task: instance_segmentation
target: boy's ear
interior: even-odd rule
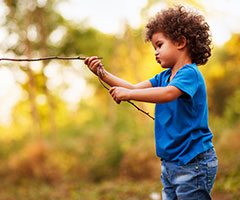
[[[184,36],[180,36],[177,42],[176,43],[177,48],[180,50],[184,48],[184,46],[185,48],[187,44],[187,40]]]

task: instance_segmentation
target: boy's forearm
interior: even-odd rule
[[[102,79],[104,82],[111,86],[111,87],[116,86],[122,87],[130,89],[134,89],[134,85],[128,82],[127,81],[120,78],[112,74],[105,70],[104,69],[104,73]]]
[[[131,100],[146,102],[153,103],[165,103],[173,100],[177,98],[182,94],[181,91],[173,91],[176,90],[170,87],[157,87],[155,88],[138,89],[134,89],[130,91],[129,98]]]

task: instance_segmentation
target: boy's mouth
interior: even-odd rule
[[[159,63],[160,65],[161,62],[159,57],[155,57],[155,58],[158,64]]]

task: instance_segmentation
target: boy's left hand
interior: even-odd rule
[[[110,88],[109,92],[114,100],[115,100],[116,103],[120,104],[122,100],[123,101],[127,101],[130,100],[130,90],[122,87],[113,87],[111,88]]]

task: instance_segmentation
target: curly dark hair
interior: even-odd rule
[[[209,26],[202,15],[192,10],[186,8],[183,6],[179,5],[172,8],[167,9],[157,13],[156,16],[149,21],[146,26],[146,41],[151,41],[154,33],[160,32],[173,41],[178,42],[184,37],[186,38],[187,42],[187,47],[191,58],[193,62],[199,65],[203,65],[207,63],[208,59],[211,55],[211,35]]]

